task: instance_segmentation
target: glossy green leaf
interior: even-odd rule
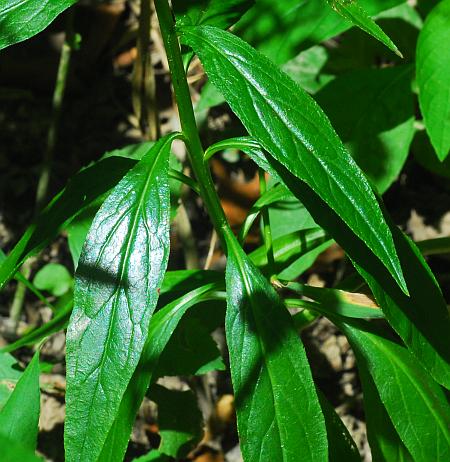
[[[358,449],[348,430],[332,406],[320,390],[317,391],[319,400],[325,420],[328,439],[329,462],[357,462],[361,460]]]
[[[312,189],[331,207],[335,210],[355,233],[387,267],[403,290],[407,290],[390,231],[368,182],[342,144],[326,116],[312,98],[269,60],[241,40],[227,32],[206,26],[183,28],[182,40],[194,49],[199,56],[210,79],[220,90],[251,136],[255,138],[266,151]]]
[[[93,461],[98,458],[110,427],[118,411],[122,397],[137,365],[147,337],[149,321],[157,301],[168,259],[170,207],[168,176],[170,144],[179,135],[171,134],[158,141],[142,159],[113,190],[97,213],[85,242],[76,275],[73,310],[67,334],[67,379],[65,441],[66,461]]]
[[[414,134],[414,111],[413,96],[410,89],[412,74],[412,66],[399,66],[390,68],[355,71],[338,77],[323,88],[316,96],[316,100],[329,117],[334,127],[355,160],[375,186],[379,193],[383,193],[397,178],[406,160]]]
[[[361,6],[358,0],[327,0],[328,4],[338,13],[343,17],[348,20],[354,25],[358,27],[381,42],[398,55],[402,57],[402,56],[397,47],[385,33],[371,18],[365,10]]]
[[[217,289],[218,285],[214,282],[197,288],[187,293],[155,313],[150,322],[149,334],[137,368],[121,401],[119,410],[113,424],[109,430],[108,436],[98,462],[122,462],[136,415],[141,403],[150,384],[154,377],[161,355],[186,311],[194,305],[209,298],[208,293]]]
[[[73,278],[65,266],[57,263],[49,263],[40,269],[36,274],[33,280],[34,285],[40,290],[44,290],[58,297],[66,293],[72,288]]]
[[[2,351],[0,354],[0,411],[9,398],[15,386],[23,373],[22,369],[18,364],[16,359],[11,355]]]
[[[57,332],[61,331],[67,327],[73,307],[73,301],[69,300],[58,310],[51,320],[46,323],[45,324],[30,331],[14,342],[0,349],[0,352],[11,352],[16,350],[21,347],[38,343],[41,340]]]
[[[242,454],[246,462],[273,460],[286,462],[309,461],[319,462],[327,460],[327,440],[325,424],[303,345],[294,328],[291,318],[275,291],[245,254],[233,235],[229,234],[227,240],[228,253],[226,275],[227,294],[226,335],[230,358],[230,365],[236,406],[238,426]]]
[[[37,34],[45,28],[60,14],[69,7],[74,4],[77,0],[2,0],[0,7],[0,50],[15,43],[25,40]]]
[[[36,352],[33,358],[21,376],[8,400],[0,412],[0,434],[4,437],[14,441],[19,444],[25,449],[32,451],[36,450],[40,409],[39,364],[39,352]]]
[[[400,289],[390,273],[364,244],[343,221],[341,217],[316,194],[303,183],[299,182],[294,175],[274,159],[269,159],[271,164],[269,171],[279,175],[290,190],[308,209],[316,222],[324,229],[332,230],[334,239],[348,254],[359,273],[364,277],[388,321],[422,365],[440,383],[450,389],[450,351],[446,340],[450,327],[450,320],[448,311],[440,289],[428,266],[415,245],[401,232],[384,211],[384,216],[391,230],[407,283],[410,295],[408,296]],[[259,164],[260,160],[258,156],[253,155],[252,159]],[[433,316],[429,316],[431,307]]]
[[[397,461],[400,462],[412,462],[413,459],[400,438],[379,396],[377,389],[369,372],[365,366],[364,362],[358,362],[358,372],[363,388],[364,410],[367,429],[367,436],[371,450],[372,456],[372,460],[383,462]]]
[[[203,418],[198,406],[196,397],[192,391],[170,390],[160,385],[154,384],[148,392],[148,397],[158,405],[158,423],[161,442],[158,450],[162,453],[177,459],[185,458],[189,452],[194,449],[202,437],[203,431]]]
[[[417,82],[419,89],[419,99],[420,107],[428,134],[440,160],[444,160],[450,152],[450,83],[448,77],[450,73],[450,30],[449,26],[450,16],[450,0],[442,0],[431,12],[425,22],[418,41],[416,56]]]
[[[350,28],[352,24],[327,6],[327,0],[300,1],[296,0],[279,0],[275,2],[271,0],[258,0],[255,7],[251,9],[237,25],[236,32],[241,37],[274,61],[279,64],[283,64],[298,54],[301,50],[337,35]],[[371,16],[401,3],[405,0],[360,0],[360,5]]]
[[[20,443],[11,439],[4,437],[0,432],[0,445],[2,453],[1,454],[2,462],[44,462],[44,459],[35,455],[33,451],[26,448]]]
[[[339,327],[347,337],[356,355],[358,364],[362,364],[369,372],[372,377],[380,397],[389,415],[396,430],[415,461],[420,462],[427,462],[431,460],[447,460],[450,456],[450,408],[445,395],[439,385],[435,383],[407,350],[396,343],[380,335],[373,329],[361,322],[354,325],[337,322]]]
[[[196,25],[201,24],[206,25],[210,25],[225,29],[229,27],[239,20],[244,13],[255,3],[255,0],[228,0],[225,2],[221,0],[173,0],[172,5],[178,24],[183,25]]]

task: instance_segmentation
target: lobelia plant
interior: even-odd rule
[[[160,404],[161,445],[142,460],[182,459],[201,437],[201,417],[191,392],[172,392],[154,383],[161,375],[196,374],[224,367],[206,329],[191,315],[197,306],[206,306],[216,328],[224,321],[241,451],[245,462],[351,461],[361,460],[355,443],[331,405],[314,382],[299,331],[323,314],[346,335],[355,354],[363,390],[368,436],[374,461],[442,461],[450,459],[450,412],[444,388],[450,389],[449,313],[442,293],[418,247],[392,222],[379,196],[397,176],[409,151],[405,148],[383,177],[370,168],[373,158],[359,158],[374,125],[369,123],[358,132],[345,134],[346,148],[319,104],[274,61],[228,30],[255,3],[248,0],[153,1],[164,42],[182,129],[139,147],[137,153],[126,147],[81,170],[40,214],[0,266],[0,287],[13,278],[24,279],[18,271],[23,263],[46,246],[63,229],[68,229],[76,266],[73,294],[50,321],[2,350],[9,351],[34,343],[67,326],[67,383],[64,439],[66,461],[123,461],[137,411],[146,395]],[[226,274],[207,270],[167,271],[170,239],[172,181],[184,182],[200,195],[227,257]],[[417,81],[425,125],[441,160],[449,153],[450,124],[438,124],[439,117],[448,119],[448,86],[435,76],[445,74],[445,64],[429,51],[450,36],[442,18],[449,20],[450,0],[442,0],[430,14],[421,33],[417,53]],[[238,237],[230,230],[210,173],[209,160],[216,152],[233,147],[246,153],[260,168],[261,197],[253,206]],[[35,460],[39,390],[38,352],[24,373],[11,378],[17,385],[0,412],[0,437],[8,446],[8,460]],[[209,79],[245,127],[248,136],[223,140],[203,149],[185,71],[194,54],[199,58]],[[323,1],[308,4],[311,16],[321,16],[320,41],[354,24],[400,55],[396,45],[369,16],[401,2]],[[4,47],[36,33],[74,1],[53,1],[50,15],[40,14],[32,0],[0,7],[0,44]],[[297,278],[332,241],[341,245],[359,274],[340,288],[322,289],[299,283]],[[286,199],[308,210],[315,226],[274,237],[269,205]],[[379,93],[405,83],[408,87],[412,69],[408,67],[379,70],[368,78],[350,77]],[[323,108],[329,106],[335,126],[354,124],[353,115],[339,113],[342,108],[329,102],[353,91],[352,85],[338,78],[316,96]],[[178,357],[176,331],[182,328],[207,338],[194,356]],[[170,165],[171,145],[176,139],[184,142],[195,180],[185,176]],[[241,244],[258,215],[262,216],[264,245],[248,255]],[[414,135],[413,117],[402,117],[398,134],[408,147]],[[14,30],[14,25],[31,10],[37,11],[32,28]],[[366,283],[376,301],[357,292]],[[436,84],[440,103],[434,106],[431,85]],[[4,369],[11,369],[12,357],[3,353]],[[387,149],[395,151],[400,143],[386,141]],[[85,214],[95,209],[95,218],[84,221]],[[352,156],[369,170],[366,177]],[[25,396],[29,407],[17,410]],[[184,418],[169,419],[186,409]],[[264,171],[275,183],[269,188]],[[304,38],[314,32],[299,29]],[[294,316],[287,308],[299,308]],[[296,46],[287,42],[285,51]],[[86,230],[77,237],[81,224]],[[75,245],[81,239],[82,251]]]

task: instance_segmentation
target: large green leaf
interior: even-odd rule
[[[65,441],[66,461],[93,461],[98,458],[110,427],[118,411],[122,397],[137,365],[147,337],[149,321],[156,304],[168,261],[170,206],[168,178],[170,144],[179,135],[171,134],[158,141],[136,166],[115,187],[102,206],[96,216],[84,245],[76,275],[74,306],[67,334],[67,379]]]
[[[2,0],[0,7],[0,50],[15,43],[25,40],[37,34],[50,24],[57,16],[78,0]]]
[[[225,2],[222,0],[172,0],[172,6],[176,16],[178,24],[182,24],[197,25],[195,24],[212,25],[224,29],[229,27],[239,20],[242,16],[255,2],[255,0],[229,0]]]
[[[390,68],[363,70],[344,74],[325,86],[316,96],[316,100],[330,118],[332,124],[359,166],[364,171],[380,193],[384,192],[398,176],[406,160],[414,134],[414,113],[413,96],[410,89],[411,85],[412,69],[409,65]]]
[[[0,434],[4,437],[14,441],[19,444],[25,449],[32,451],[36,450],[40,409],[39,364],[39,352],[36,352],[33,358],[18,381],[10,397],[0,412]]]
[[[227,294],[226,335],[230,358],[230,366],[236,405],[238,428],[242,453],[246,462],[272,461],[295,462],[299,460],[319,462],[327,460],[327,440],[325,424],[303,345],[294,328],[289,314],[273,288],[249,259],[230,232],[227,239],[228,253],[226,275]]]
[[[157,312],[151,319],[148,337],[141,358],[127,389],[121,401],[119,410],[113,424],[109,430],[108,437],[104,445],[101,455],[97,461],[102,462],[121,462],[125,453],[135,417],[147,390],[154,377],[160,358],[172,335],[186,311],[194,305],[209,298],[207,293],[217,288],[217,284],[213,282],[197,288],[190,292],[186,293],[180,298],[172,302]]]
[[[385,33],[371,18],[361,5],[358,0],[354,0],[350,1],[346,0],[327,0],[328,4],[338,13],[343,17],[348,20],[354,25],[358,27],[381,42],[398,55],[402,56],[397,47],[389,37]]]
[[[326,0],[279,0],[275,2],[271,0],[258,0],[255,7],[251,9],[237,25],[236,31],[238,35],[258,49],[277,63],[282,64],[297,55],[299,51],[341,33],[350,28],[352,24],[343,18],[329,7]],[[390,8],[403,2],[405,0],[360,0],[360,5],[371,16]]]
[[[413,462],[411,456],[399,436],[379,396],[377,389],[369,372],[365,366],[364,362],[358,362],[358,372],[363,388],[364,410],[367,429],[367,437],[370,445],[372,456],[372,460],[379,462],[388,462],[392,461],[405,462]]]
[[[450,152],[450,83],[448,77],[450,73],[450,0],[443,0],[432,10],[425,22],[419,37],[416,55],[417,82],[419,89],[419,102],[424,121],[432,143],[440,160],[444,160]]]
[[[266,151],[318,194],[329,206],[335,210],[355,233],[387,267],[402,289],[407,292],[406,286],[390,230],[385,222],[379,206],[368,182],[340,141],[326,116],[312,98],[274,64],[237,37],[215,28],[206,26],[183,27],[181,39],[197,52],[211,81],[218,87],[251,136],[255,138]]]
[[[193,450],[202,437],[203,429],[203,418],[198,406],[196,397],[191,390],[184,391],[176,390],[170,390],[160,385],[154,384],[148,392],[148,397],[158,405],[158,423],[161,442],[158,451],[172,457],[178,460],[187,456],[190,451]]]
[[[448,346],[447,337],[450,330],[450,317],[440,289],[428,266],[415,245],[402,233],[384,211],[384,215],[391,230],[397,252],[400,258],[410,296],[405,295],[386,268],[355,235],[336,212],[332,209],[316,194],[276,160],[269,158],[270,164],[269,172],[278,175],[293,193],[308,209],[316,222],[324,229],[332,230],[334,239],[344,248],[359,272],[368,283],[379,305],[382,309],[388,321],[416,357],[438,382],[450,389],[450,350]],[[250,154],[255,162],[260,162],[259,155]],[[263,168],[267,166],[267,162],[259,164]]]
[[[356,355],[358,364],[362,364],[370,372],[380,397],[389,415],[396,430],[412,456],[414,461],[421,462],[448,460],[450,456],[450,408],[445,395],[439,385],[435,383],[407,350],[401,346],[377,333],[374,329],[362,322],[353,325],[341,322],[336,322],[347,337]]]

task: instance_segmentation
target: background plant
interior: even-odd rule
[[[414,8],[400,1],[320,1],[291,6],[297,2],[205,1],[190,2],[155,0],[155,7],[167,55],[182,131],[167,134],[156,141],[115,151],[77,173],[48,204],[0,264],[1,287],[15,276],[52,307],[40,290],[63,299],[52,320],[5,347],[2,359],[8,379],[18,383],[12,392],[4,389],[1,432],[12,460],[33,460],[39,411],[38,352],[23,373],[12,372],[13,358],[5,352],[36,343],[67,326],[67,372],[65,456],[68,461],[123,460],[138,407],[146,395],[159,404],[162,444],[143,460],[182,459],[199,440],[202,426],[194,395],[189,392],[176,394],[155,383],[161,375],[192,375],[225,368],[207,330],[202,333],[205,342],[194,355],[181,357],[182,366],[172,362],[182,350],[175,340],[180,326],[191,337],[200,331],[194,314],[199,305],[209,307],[202,317],[214,317],[210,331],[224,322],[241,448],[244,461],[359,460],[358,449],[334,410],[315,383],[298,330],[324,315],[346,335],[355,353],[363,389],[369,440],[374,460],[447,460],[450,451],[449,410],[445,389],[450,383],[448,336],[450,324],[445,299],[421,252],[448,251],[448,238],[417,245],[394,224],[380,198],[398,176],[405,163],[413,139],[423,139],[426,130],[434,149],[418,161],[447,175],[445,160],[450,148],[448,68],[450,1]],[[175,181],[185,183],[201,197],[227,258],[226,274],[205,270],[167,271]],[[260,168],[261,196],[250,211],[238,237],[231,231],[211,177],[209,161],[216,153],[235,148],[247,154]],[[5,47],[37,33],[73,2],[56,2],[46,11],[31,1],[0,6],[1,43]],[[334,289],[313,288],[297,280],[319,253],[336,241],[345,251],[356,271]],[[46,267],[29,283],[18,271],[26,260],[41,250],[63,230],[67,230],[76,269],[72,296],[72,279],[59,267]],[[204,110],[225,101],[243,124],[242,136],[222,140],[204,149],[198,127]],[[209,78],[194,112],[185,70],[196,54]],[[241,244],[258,215],[262,216],[263,246],[248,255]],[[171,159],[171,145],[177,139],[184,143],[194,178],[187,177]],[[377,14],[389,19],[401,19],[416,31],[410,35],[383,29],[370,18]],[[354,26],[372,36],[346,34],[335,52],[318,44]],[[308,227],[277,231],[278,223],[307,216]],[[380,53],[387,65],[368,69],[366,63]],[[277,216],[272,204],[290,202],[288,213]],[[414,105],[417,92],[422,118],[416,121]],[[31,10],[35,16],[28,28],[22,28]],[[278,18],[275,28],[266,17]],[[357,95],[359,104],[346,106]],[[301,309],[294,316],[287,308]],[[352,53],[357,43],[362,53]],[[189,411],[180,419],[180,408]]]

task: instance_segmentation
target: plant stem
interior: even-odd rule
[[[268,266],[269,273],[271,277],[274,275],[275,269],[275,262],[273,250],[272,236],[271,231],[269,213],[268,209],[265,205],[261,210],[261,214],[263,223],[263,238],[266,251]],[[258,170],[259,175],[260,193],[261,196],[266,192],[267,188],[264,169],[263,171],[260,167]]]
[[[151,5],[151,0],[141,0],[140,4],[141,8],[139,20],[139,27],[137,45],[138,55],[134,66],[132,79],[133,95],[133,104],[135,112],[139,119],[140,127],[143,134],[151,140],[156,140],[160,135],[160,130],[158,112],[155,93],[155,78],[151,60],[150,45],[151,20],[153,11]]]
[[[211,174],[204,160],[204,153],[195,120],[189,89],[183,64],[179,42],[176,34],[174,16],[167,0],[155,0],[155,6],[166,51],[171,74],[175,97],[177,102],[182,130],[193,170],[198,182],[201,195],[225,251],[226,251],[226,236],[229,226],[217,195]]]
[[[52,165],[55,146],[57,138],[62,109],[62,103],[65,92],[73,40],[73,9],[69,9],[67,17],[66,37],[62,48],[58,67],[56,81],[53,95],[52,108],[52,117],[51,122],[47,136],[47,142],[44,154],[43,164],[38,183],[36,194],[35,210],[36,214],[40,211],[45,204]]]

